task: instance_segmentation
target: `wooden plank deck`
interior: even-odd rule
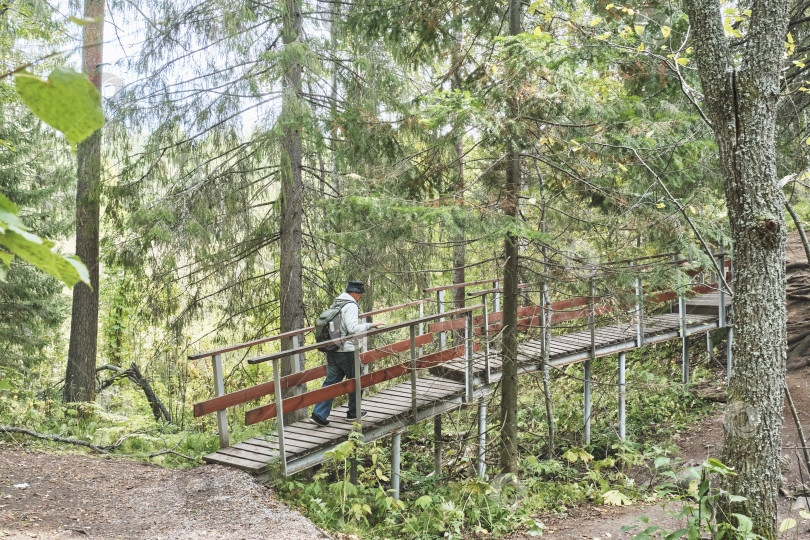
[[[329,426],[319,426],[309,418],[284,427],[285,451],[289,465],[303,458],[311,458],[316,454],[321,454],[347,439],[355,422],[346,418],[348,404],[332,409]],[[202,457],[206,462],[225,465],[244,470],[252,474],[260,474],[266,470],[271,462],[277,460],[279,455],[277,439],[274,434],[247,440]],[[410,380],[363,398],[361,409],[369,414],[363,418],[363,431],[409,417],[412,410]],[[459,398],[464,392],[464,384],[431,375],[417,379],[417,407],[420,412],[427,412],[437,404]]]
[[[461,407],[464,388],[466,365],[463,360],[453,360],[431,368],[428,375],[417,378],[417,420],[412,416],[411,384],[408,380],[363,398],[362,410],[369,414],[363,419],[363,432],[369,440],[374,440],[427,417]],[[299,470],[324,460],[323,453],[346,440],[353,427],[353,421],[346,419],[347,404],[332,410],[329,426],[319,426],[308,418],[285,427],[285,450],[288,468],[295,469],[296,463],[300,463]],[[204,461],[238,468],[257,475],[266,471],[270,463],[278,459],[279,454],[277,437],[273,434],[247,440],[203,457]],[[586,329],[552,337],[549,348],[551,365],[563,365],[588,359],[591,346],[591,332]],[[636,324],[625,322],[596,328],[594,332],[596,358],[635,348]],[[707,331],[717,326],[717,294],[708,294],[687,301],[687,323],[688,333]],[[669,313],[645,318],[643,322],[644,338],[647,343],[677,338],[681,323],[679,313]],[[518,359],[523,366],[537,365],[542,358],[541,341],[534,339],[519,344]],[[473,354],[474,374],[478,381],[483,381],[486,367],[485,354],[483,350]],[[499,351],[489,351],[490,374],[495,381],[501,376],[502,360]]]

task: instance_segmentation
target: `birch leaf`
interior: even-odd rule
[[[74,147],[104,125],[105,121],[100,94],[86,76],[70,68],[58,67],[51,72],[47,80],[26,72],[19,73],[15,77],[16,89],[22,100],[36,116],[52,127],[63,133],[70,144]]]

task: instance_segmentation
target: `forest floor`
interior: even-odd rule
[[[71,454],[56,455],[27,450],[18,446],[3,443],[0,447],[0,537],[15,539],[235,539],[315,539],[330,538],[300,514],[279,501],[272,491],[258,484],[247,473],[214,465],[187,470],[176,470],[120,458],[102,458]]]
[[[673,503],[665,507],[660,504],[637,504],[623,507],[607,506],[582,506],[571,509],[563,515],[550,514],[537,516],[537,520],[545,524],[547,529],[542,537],[555,540],[584,539],[605,540],[631,538],[649,526],[637,520],[644,515],[651,525],[657,525],[670,532],[685,527],[685,521],[674,517],[681,509]],[[788,301],[789,341],[801,346],[800,333],[805,331],[810,318],[810,299],[797,295],[791,296],[791,288],[802,288],[810,284],[810,266],[799,267],[798,263],[808,262],[798,233],[789,234],[787,253],[788,271]],[[698,466],[708,457],[718,458],[722,449],[724,410],[720,406],[717,411],[700,424],[677,436],[677,445],[684,468]],[[789,358],[787,382],[806,437],[810,437],[810,353],[805,349]],[[802,493],[807,496],[810,487],[810,478],[807,470],[799,468],[801,450],[795,450],[800,445],[798,433],[787,403],[784,408],[783,441],[783,455],[791,465],[784,473],[784,487],[788,493]],[[810,539],[810,523],[797,517],[799,509],[810,510],[810,497],[791,498],[782,496],[779,502],[779,523],[789,516],[798,520],[798,536],[795,528],[785,534],[785,538]],[[718,379],[710,386],[719,389],[723,388],[725,372],[717,372]],[[510,540],[529,539],[528,535],[517,534],[510,536]],[[622,526],[637,525],[632,531],[622,532]],[[789,348],[796,351],[795,345]]]

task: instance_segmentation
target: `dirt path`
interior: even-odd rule
[[[257,484],[246,473],[217,466],[206,466],[188,470],[173,470],[117,458],[99,458],[81,455],[55,455],[32,452],[5,444],[0,446],[0,537],[18,539],[40,538],[45,539],[318,539],[329,538],[300,514],[279,501],[269,489]]]

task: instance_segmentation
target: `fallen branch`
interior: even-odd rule
[[[114,371],[115,375],[104,381],[98,381],[97,386],[96,393],[99,393],[110,386],[118,380],[124,378],[128,379],[139,387],[144,393],[151,408],[156,421],[160,422],[162,421],[171,424],[171,418],[168,410],[155,393],[148,379],[143,376],[137,364],[132,363],[129,369],[124,369],[120,367],[107,364],[96,368],[97,375],[100,371],[107,370]]]
[[[172,454],[192,461],[199,462],[200,460],[196,458],[182,454],[173,450],[165,450],[148,455],[147,457],[151,458],[167,454]]]
[[[28,435],[36,438],[77,445],[86,447],[103,454],[109,454],[111,449],[115,447],[110,447],[96,446],[89,442],[76,439],[67,438],[55,435],[41,433],[25,428],[13,426],[0,426],[0,432],[5,433],[18,433]]]
[[[167,454],[172,454],[193,461],[200,461],[199,459],[188,456],[175,451],[175,450],[185,439],[185,435],[177,442],[172,448],[153,453],[147,456],[147,457],[151,458]]]

